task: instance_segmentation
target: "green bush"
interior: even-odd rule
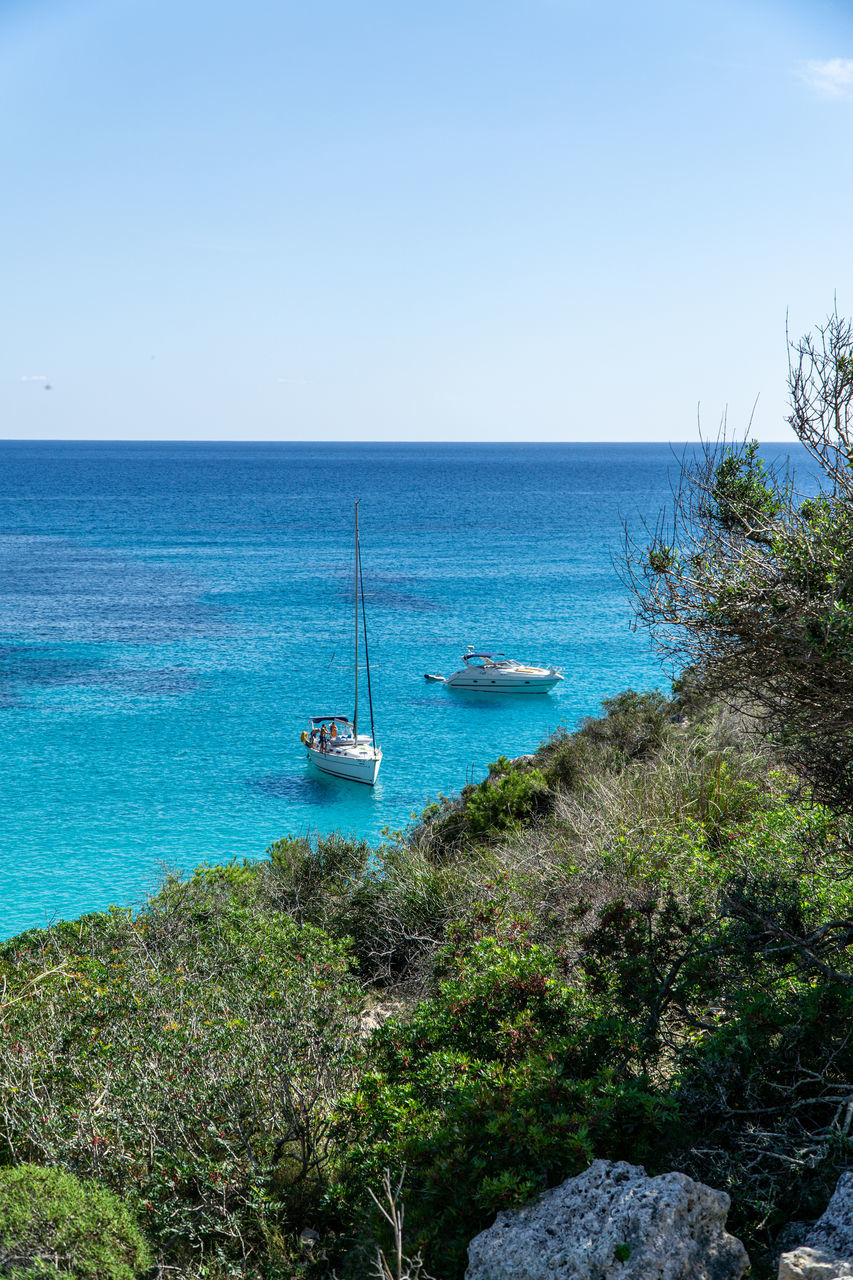
[[[116,911],[13,940],[0,948],[0,973],[7,983],[2,1035],[10,1050],[0,1062],[0,1086],[5,1102],[0,1122],[0,1157],[67,1164],[132,1198],[147,1233],[170,1266],[270,1255],[271,1243],[296,1235],[324,1193],[336,1157],[330,1118],[339,1093],[352,1087],[359,1071],[361,988],[351,973],[346,948],[310,925],[300,926],[275,911],[258,912],[246,904],[246,886],[230,872],[171,882],[139,917]]]
[[[803,882],[765,875],[730,884],[722,918],[707,935],[704,966],[700,954],[692,965],[699,979],[708,972],[716,975],[708,1004],[679,1048],[673,1080],[684,1127],[681,1166],[712,1185],[724,1187],[732,1197],[730,1229],[746,1238],[759,1274],[771,1274],[774,1235],[790,1221],[815,1218],[824,1210],[840,1173],[850,1167],[853,1156],[848,1105],[853,1083],[853,976],[850,956],[849,893],[846,914],[833,922],[807,900]]]
[[[437,865],[452,860],[460,848],[466,849],[473,844],[487,844],[517,829],[524,823],[545,812],[549,806],[549,787],[547,778],[539,768],[520,768],[504,757],[489,766],[489,775],[477,784],[468,784],[456,799],[443,796],[425,807],[410,837]]]
[[[562,727],[539,749],[538,758],[542,763],[543,774],[549,786],[568,792],[582,792],[588,784],[594,769],[595,754],[591,745],[580,733],[571,733]]]
[[[467,830],[472,837],[494,838],[518,826],[520,822],[531,817],[541,807],[548,790],[546,779],[541,771],[535,768],[521,771],[503,758],[490,767],[490,775],[469,792],[466,803]]]
[[[267,851],[274,878],[282,893],[281,905],[288,905],[293,914],[312,923],[321,924],[328,918],[329,909],[341,900],[347,900],[368,875],[373,852],[368,844],[335,833],[319,837],[314,843],[303,837],[289,837],[275,842]]]
[[[615,697],[603,701],[604,716],[587,718],[582,725],[579,733],[603,754],[606,764],[613,765],[640,758],[653,752],[662,745],[674,712],[674,704],[658,691],[639,693],[628,689]]]
[[[132,1280],[151,1266],[150,1252],[129,1209],[114,1194],[92,1182],[82,1181],[65,1171],[26,1164],[0,1170],[0,1273],[18,1280],[56,1280],[69,1276],[84,1280]]]
[[[671,1104],[638,1069],[631,1026],[588,1000],[567,981],[564,958],[557,951],[529,942],[524,920],[498,922],[498,936],[477,937],[479,930],[460,929],[441,957],[442,980],[435,998],[421,1003],[406,1023],[391,1019],[374,1037],[370,1071],[347,1104],[342,1121],[352,1133],[348,1164],[340,1192],[357,1212],[364,1210],[364,1186],[377,1185],[383,1168],[406,1166],[409,1247],[423,1252],[430,1271],[447,1280],[462,1276],[468,1241],[492,1221],[497,1209],[520,1205],[545,1188],[581,1171],[597,1156],[654,1162],[675,1119]]]
[[[572,792],[583,792],[593,780],[609,772],[617,772],[630,763],[650,757],[664,744],[671,727],[677,705],[657,691],[642,693],[629,690],[603,702],[604,716],[585,718],[578,730],[572,733],[562,728],[541,746],[538,756],[547,784]]]

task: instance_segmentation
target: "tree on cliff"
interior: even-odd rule
[[[762,717],[763,726],[811,787],[817,799],[853,812],[853,326],[834,311],[814,333],[789,344],[789,423],[817,465],[819,492],[807,497],[797,490],[793,474],[765,468],[754,440],[731,445],[723,434],[716,444],[704,446],[697,460],[685,455],[671,507],[641,539],[626,535],[627,574],[640,623],[648,627],[660,652],[680,668],[693,665],[710,691],[749,702]]]

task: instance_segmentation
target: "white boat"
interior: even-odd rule
[[[375,742],[369,660],[360,555],[358,512],[359,501],[355,501],[355,581],[354,712],[352,718],[342,715],[310,716],[308,728],[301,736],[309,760],[319,771],[338,777],[371,785],[375,784],[382,758],[382,752]],[[359,604],[361,608],[361,624],[363,633],[371,730],[370,734],[360,734],[358,729],[359,677]]]
[[[545,667],[522,663],[506,657],[503,653],[475,653],[470,646],[463,656],[463,667],[444,680],[448,687],[473,691],[529,694],[549,692],[563,679],[561,672],[554,666]],[[434,680],[434,675],[426,677]]]
[[[309,728],[301,737],[306,746],[308,758],[315,767],[325,773],[371,785],[375,783],[382,757],[381,749],[375,746],[371,735],[357,734],[351,721],[345,716],[336,715],[332,716],[314,716],[309,719]],[[325,730],[321,744],[321,732]]]

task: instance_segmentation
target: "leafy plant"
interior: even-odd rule
[[[0,1272],[17,1280],[56,1280],[69,1276],[81,1280],[132,1280],[151,1266],[151,1254],[128,1207],[118,1197],[95,1183],[83,1181],[62,1170],[23,1164],[12,1168],[0,1168]]]
[[[330,1118],[338,1095],[353,1084],[360,1057],[360,988],[350,975],[346,950],[309,925],[300,926],[273,911],[260,916],[244,906],[245,888],[237,877],[204,874],[185,883],[171,881],[140,917],[118,911],[15,939],[0,951],[5,987],[1,1026],[9,1052],[0,1066],[0,1086],[6,1101],[0,1126],[0,1144],[6,1159],[73,1166],[118,1191],[131,1193],[150,1238],[170,1260],[243,1259],[268,1251],[277,1233],[296,1230],[325,1190],[336,1154]]]
[[[815,463],[822,490],[817,496],[795,491],[791,477],[764,467],[754,439],[731,445],[724,437],[696,458],[686,455],[671,509],[640,540],[626,539],[625,573],[640,622],[648,628],[657,647],[676,667],[693,666],[717,696],[749,701],[760,714],[763,730],[824,802],[853,812],[853,470],[853,383],[848,375],[853,357],[853,326],[834,311],[814,333],[789,346],[789,423]]]
[[[539,769],[521,770],[502,760],[490,770],[490,775],[468,794],[466,801],[467,828],[471,836],[492,838],[511,829],[534,812],[538,803],[547,795],[547,781]]]
[[[443,978],[435,997],[420,1004],[406,1023],[390,1019],[373,1039],[372,1069],[347,1103],[344,1114],[354,1136],[343,1186],[351,1205],[360,1203],[362,1186],[372,1184],[392,1155],[407,1165],[411,1199],[410,1223],[418,1248],[424,1250],[442,1277],[461,1275],[468,1240],[489,1223],[497,1209],[523,1204],[538,1192],[583,1168],[598,1155],[652,1160],[672,1122],[674,1111],[664,1095],[655,1092],[635,1063],[631,1028],[589,1002],[568,984],[560,955],[529,941],[524,921],[507,921],[498,937],[475,940],[463,936],[442,955]]]

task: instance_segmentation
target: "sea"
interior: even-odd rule
[[[532,752],[561,726],[571,729],[621,690],[671,687],[646,635],[633,628],[630,599],[620,573],[625,525],[638,535],[670,501],[684,446],[659,444],[455,444],[22,442],[0,441],[0,937],[114,905],[139,907],[167,873],[235,859],[260,859],[277,838],[341,832],[376,842],[411,823],[427,803],[484,777],[492,760]],[[385,756],[376,788],[322,776],[307,762],[299,737],[311,714],[351,714],[353,698],[353,515],[358,497],[375,734]],[[563,668],[564,680],[550,695],[520,696],[455,692],[423,676],[456,671],[468,646]],[[362,669],[359,727],[370,723]],[[764,446],[775,463],[789,450]]]

